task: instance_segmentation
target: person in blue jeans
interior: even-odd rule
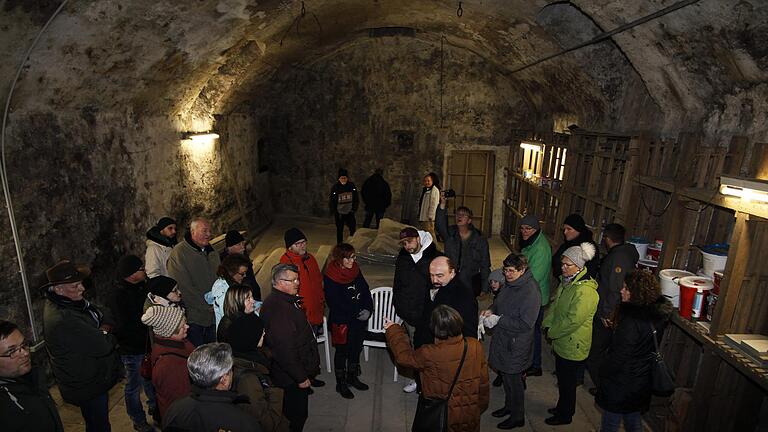
[[[124,391],[126,409],[136,431],[151,431],[155,429],[148,423],[140,398],[142,388],[146,394],[149,414],[153,417],[156,425],[161,425],[156,403],[155,392],[151,381],[143,378],[140,373],[140,367],[145,354],[150,346],[147,326],[141,322],[143,308],[148,292],[145,269],[142,260],[134,255],[126,255],[118,261],[116,272],[117,282],[111,298],[112,302],[112,310],[115,321],[113,331],[118,341],[121,359],[125,369],[126,381]]]

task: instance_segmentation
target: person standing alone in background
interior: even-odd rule
[[[341,168],[338,173],[338,182],[332,186],[329,201],[330,212],[334,215],[337,231],[337,244],[342,243],[344,225],[348,225],[350,236],[353,236],[356,230],[356,222],[354,214],[358,207],[359,203],[358,193],[354,184],[349,181],[348,170]]]
[[[391,190],[389,185],[383,177],[383,169],[377,168],[374,173],[364,181],[361,192],[363,200],[365,204],[365,217],[363,225],[364,228],[370,228],[374,214],[376,218],[376,228],[378,228],[386,210],[391,204]]]
[[[419,222],[422,229],[430,233],[435,241],[437,238],[435,230],[435,215],[440,199],[439,180],[436,173],[432,172],[427,175],[423,178],[423,186],[419,204]]]

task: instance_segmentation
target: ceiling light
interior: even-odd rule
[[[541,152],[541,145],[539,144],[527,142],[521,142],[520,147],[527,150],[531,150],[534,151]]]

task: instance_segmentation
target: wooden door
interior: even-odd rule
[[[454,189],[456,193],[456,198],[448,200],[447,207],[450,225],[455,223],[455,209],[460,206],[465,206],[471,209],[473,213],[472,222],[486,237],[491,234],[492,223],[494,166],[495,160],[493,151],[453,151],[448,159],[447,179],[445,185],[445,189]]]

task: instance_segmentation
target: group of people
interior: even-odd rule
[[[242,233],[228,231],[223,252],[217,253],[211,245],[211,225],[206,219],[195,218],[181,241],[176,241],[176,222],[166,216],[148,231],[145,259],[126,254],[117,263],[107,311],[84,299],[84,283],[91,269],[65,260],[48,269],[43,320],[46,349],[63,399],[80,407],[87,431],[110,431],[108,391],[125,377],[125,408],[137,431],[153,430],[146,417],[170,430],[301,431],[305,425],[311,388],[323,386],[317,343],[327,305],[337,393],[348,400],[370,387],[361,380],[360,356],[373,305],[369,287],[357,262],[354,246],[338,241],[323,270],[307,248],[307,237],[296,227],[284,232],[285,253],[271,270],[271,294],[262,300]],[[399,232],[401,250],[394,265],[393,304],[401,323],[385,322],[386,341],[403,373],[414,372],[403,391],[417,391],[425,398],[448,398],[448,422],[451,431],[479,430],[480,416],[489,406],[489,368],[498,374],[492,385],[504,386],[505,403],[491,415],[505,418],[497,427],[511,429],[525,425],[525,379],[542,375],[542,338],[553,347],[559,397],[545,423],[552,425],[570,424],[575,411],[576,390],[586,369],[593,379],[597,404],[604,410],[602,431],[616,431],[623,420],[626,431],[641,430],[640,412],[648,408],[651,393],[649,357],[672,309],[653,276],[633,270],[638,258],[635,247],[624,242],[625,229],[616,223],[605,226],[602,242],[608,253],[600,261],[592,233],[579,215],[568,215],[563,226],[564,242],[553,254],[536,216],[528,215],[519,220],[519,250],[506,257],[502,268],[492,272],[487,240],[472,223],[472,210],[458,206],[454,225],[448,225],[445,193],[438,191],[435,179],[427,175],[423,198],[434,204],[433,232],[407,227]],[[15,324],[4,320],[0,324],[0,414],[20,430],[62,430],[61,421],[38,368],[32,368],[28,343]],[[330,202],[338,221],[356,207],[356,192],[342,170]],[[479,310],[477,298],[484,290],[493,294],[491,308]],[[492,338],[487,359],[478,338],[485,332]],[[435,235],[442,237],[444,253],[437,248]],[[147,413],[141,401],[140,391],[146,393]],[[551,277],[559,281],[551,296]]]

